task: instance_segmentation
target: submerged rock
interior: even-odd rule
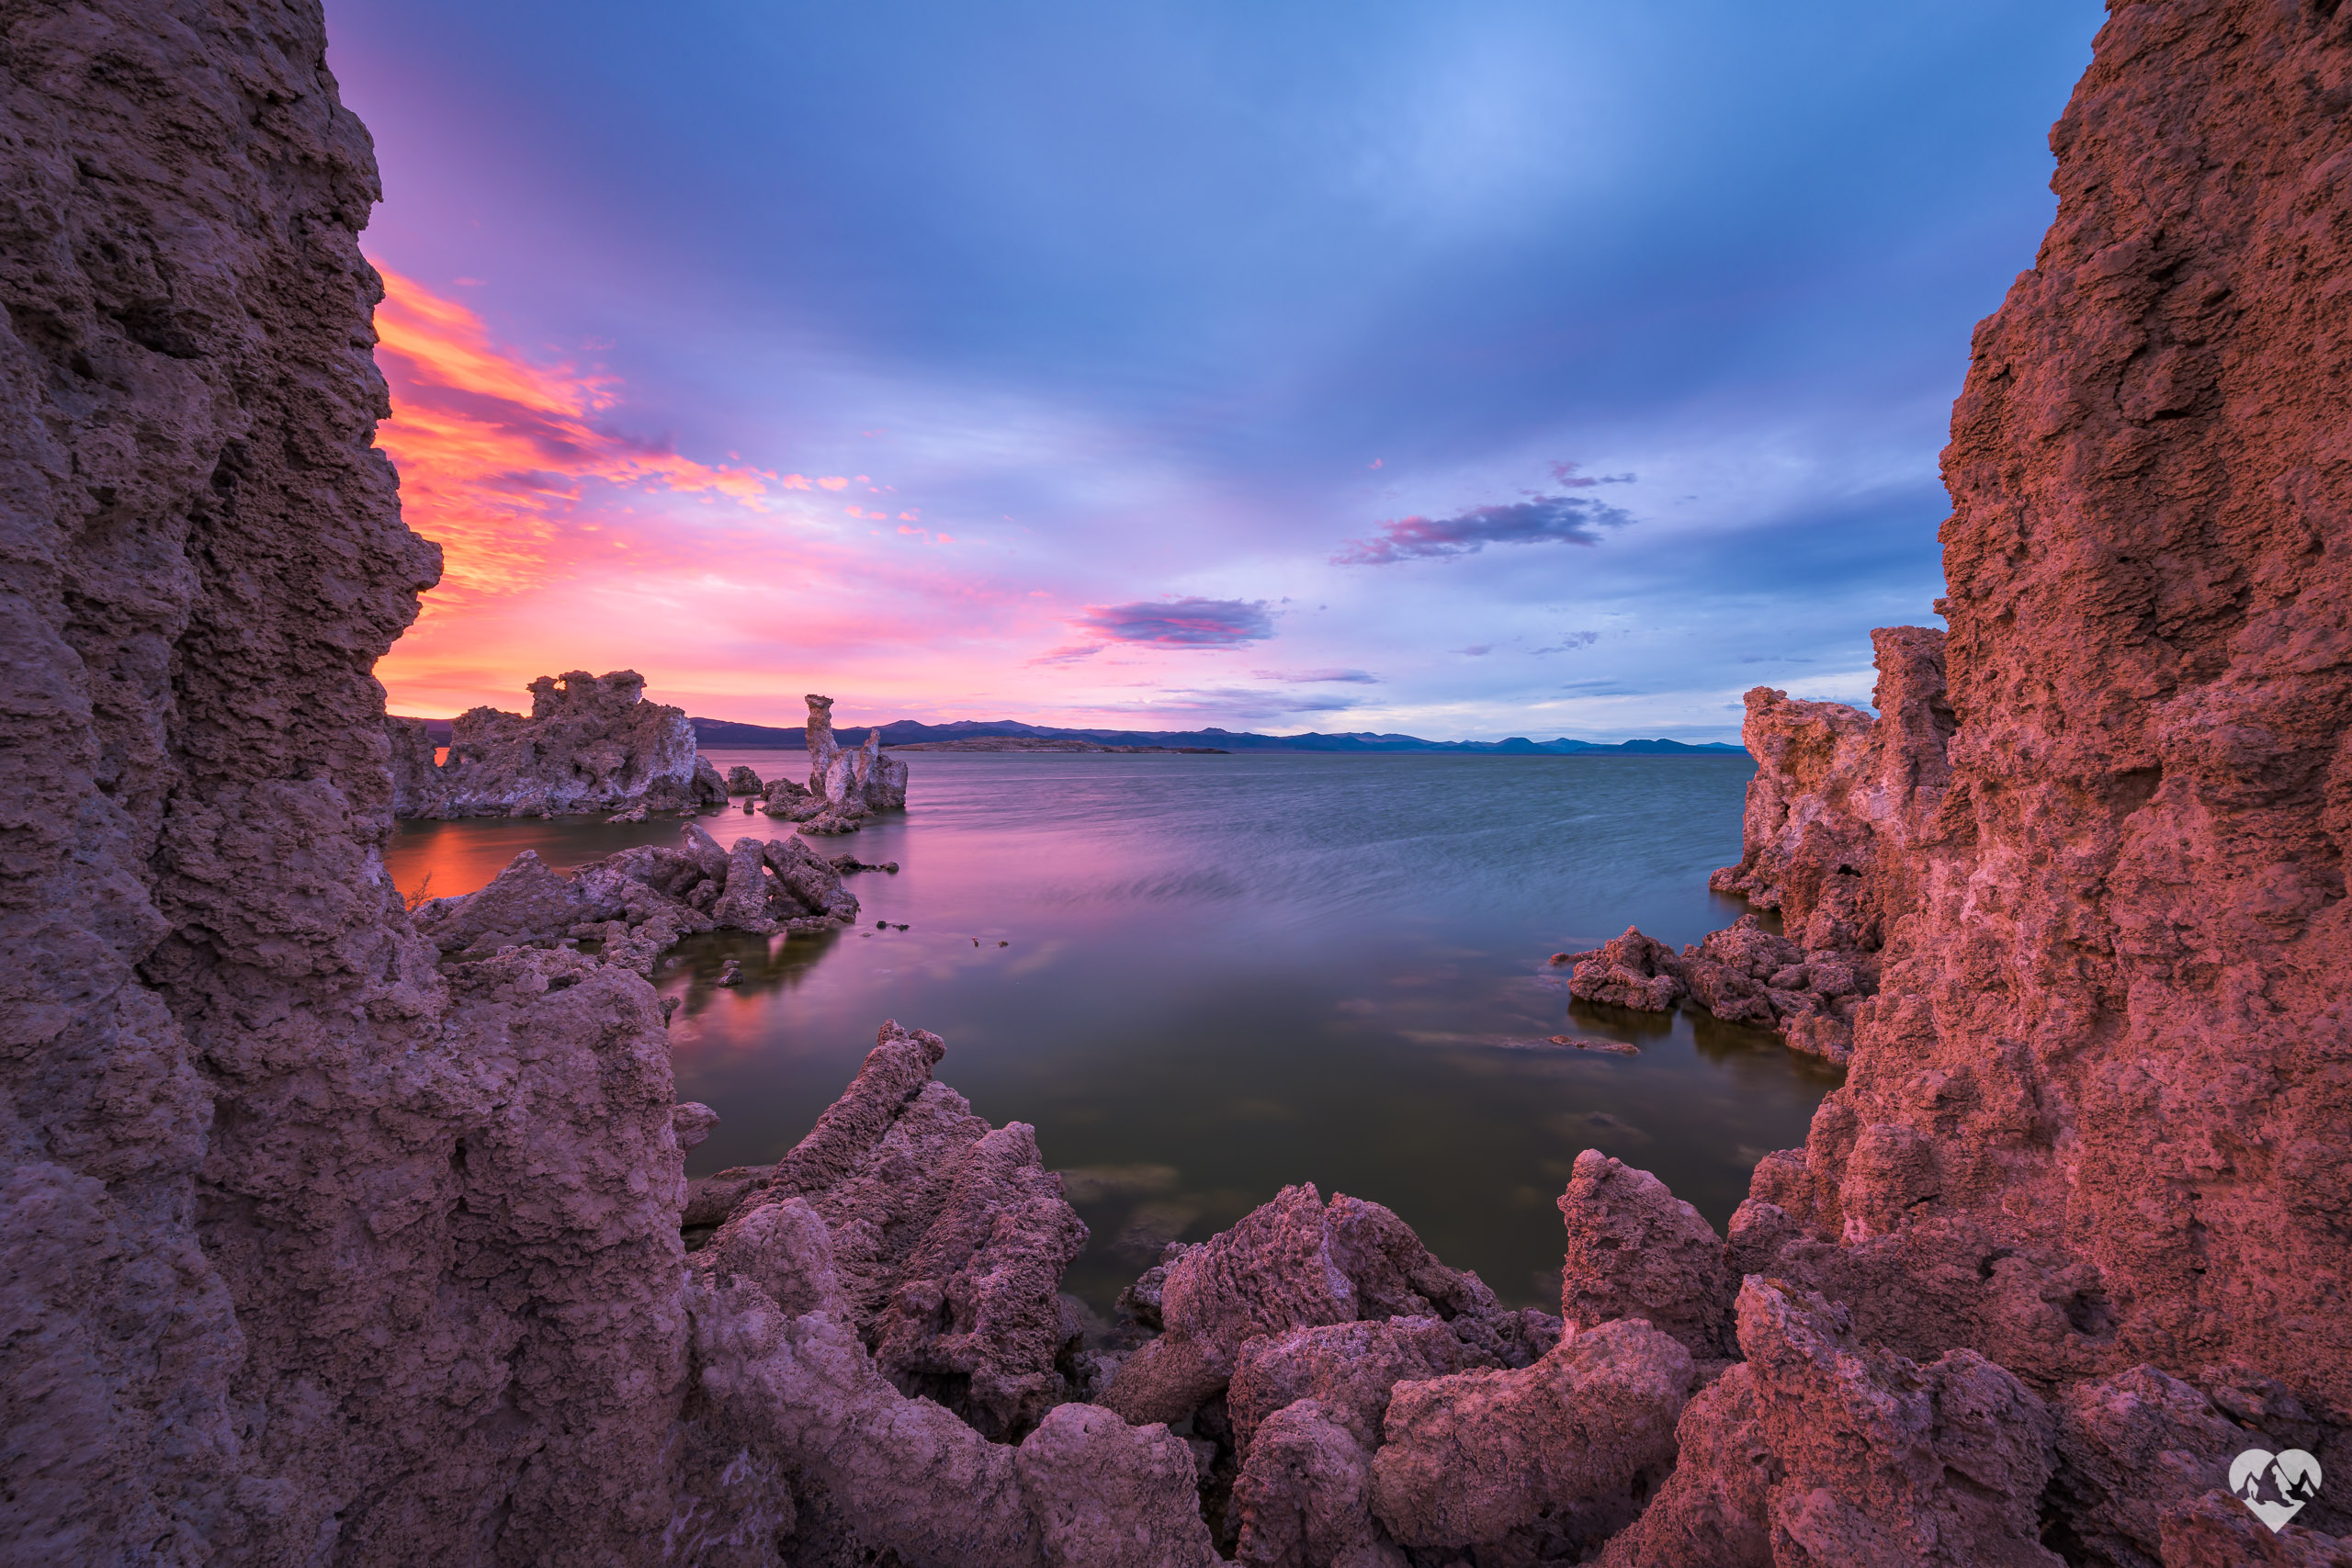
[[[1635,927],[1629,927],[1624,933],[1594,951],[1554,955],[1555,965],[1574,964],[1569,987],[1571,995],[1583,1000],[1647,1011],[1668,1012],[1686,989],[1673,948],[1644,936]]]

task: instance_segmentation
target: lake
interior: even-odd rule
[[[936,1073],[992,1122],[1030,1122],[1093,1235],[1066,1285],[1102,1312],[1169,1239],[1204,1239],[1294,1181],[1387,1203],[1451,1266],[1476,1269],[1508,1303],[1556,1305],[1560,1193],[1577,1153],[1589,1145],[1653,1171],[1722,1228],[1763,1153],[1802,1144],[1814,1108],[1841,1075],[1762,1034],[1682,1011],[1666,1019],[1572,1004],[1549,953],[1594,946],[1630,925],[1680,945],[1736,919],[1742,907],[1706,889],[1708,872],[1738,858],[1746,757],[915,754],[908,811],[815,847],[902,867],[848,878],[864,908],[860,929],[788,941],[723,932],[689,940],[656,983],[682,999],[671,1027],[680,1099],[708,1102],[723,1120],[688,1161],[690,1175],[776,1159],[842,1090],[886,1018],[940,1033],[949,1049]],[[638,842],[675,842],[679,824],[580,820],[404,823],[388,859],[399,886],[444,895],[477,888],[524,847],[563,868]],[[715,764],[806,778],[804,752],[710,750]],[[721,842],[789,828],[738,806],[701,820]],[[1623,1057],[1540,1044],[1558,1032],[1628,1041],[1640,1054]],[[712,983],[728,958],[742,962],[739,988]]]

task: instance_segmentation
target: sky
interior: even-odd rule
[[[445,579],[378,671],[397,713],[522,706],[537,674],[636,668],[653,696],[703,716],[797,725],[808,691],[834,694],[842,722],[1013,718],[1079,727],[1407,732],[1434,739],[1736,739],[1746,688],[1866,704],[1871,626],[1939,623],[1939,455],[1975,323],[2031,261],[2052,210],[2047,132],[2090,54],[2097,0],[1747,3],[1132,0],[1002,4],[329,0],[330,68],[375,137],[386,196],[361,243],[387,279],[378,352],[395,410],[378,440],[400,470],[410,525],[445,547]]]

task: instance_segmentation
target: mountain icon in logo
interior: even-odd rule
[[[2301,1450],[2290,1450],[2275,1455],[2262,1449],[2245,1450],[2233,1461],[2229,1471],[2230,1489],[2268,1529],[2278,1532],[2303,1506],[2316,1497],[2323,1475],[2317,1459]]]

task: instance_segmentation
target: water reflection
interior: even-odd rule
[[[1745,759],[922,756],[914,763],[912,811],[820,848],[903,867],[850,879],[865,908],[861,929],[784,941],[718,932],[684,943],[656,983],[681,1001],[671,1027],[681,1097],[712,1103],[723,1119],[689,1168],[771,1161],[798,1139],[854,1072],[885,1017],[939,1032],[950,1045],[940,1073],[992,1122],[1028,1121],[1093,1235],[1069,1283],[1101,1311],[1169,1239],[1204,1237],[1294,1180],[1388,1202],[1451,1264],[1477,1269],[1507,1301],[1545,1300],[1559,1256],[1555,1194],[1587,1145],[1650,1168],[1720,1226],[1738,1201],[1756,1157],[1795,1144],[1835,1075],[1752,1030],[1571,1003],[1548,953],[1596,944],[1633,923],[1666,941],[1690,942],[1739,912],[1705,890],[1706,873],[1736,856]],[[407,826],[389,858],[403,890],[431,873],[435,894],[478,886],[525,846],[559,866],[677,835],[675,823],[481,822]],[[731,810],[702,820],[722,842],[779,826]],[[1623,1056],[1553,1046],[1555,1033],[1625,1041],[1640,1052]],[[742,761],[764,775],[795,763],[788,754],[714,752],[721,771]],[[727,959],[741,964],[740,986],[715,984]]]

